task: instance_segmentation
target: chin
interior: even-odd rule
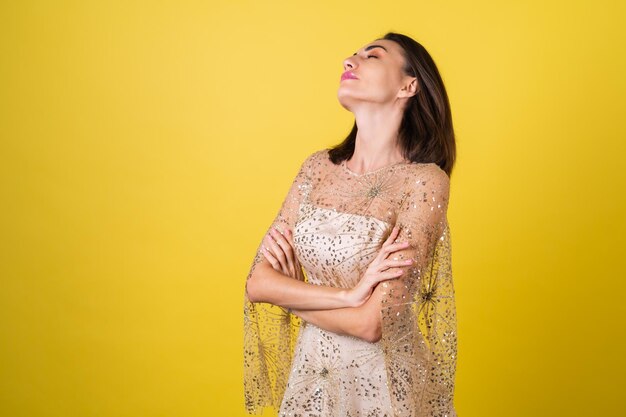
[[[348,92],[341,88],[339,88],[337,95],[338,100],[341,105],[348,110],[350,110],[353,104],[359,100],[356,98]]]

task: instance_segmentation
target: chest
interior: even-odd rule
[[[343,287],[351,287],[355,285],[373,259],[377,255],[396,222],[397,213],[404,195],[402,191],[406,186],[407,177],[389,170],[378,175],[358,177],[347,175],[340,170],[331,170],[327,175],[316,175],[308,188],[309,190],[299,206],[297,218],[294,228],[294,246],[300,262],[305,269],[310,283]]]
[[[299,217],[294,229],[294,245],[298,259],[307,272],[310,283],[347,288],[353,287],[381,248],[387,237],[391,232],[392,224],[367,214],[360,214],[338,211],[333,209],[319,207],[307,202],[300,205]]]

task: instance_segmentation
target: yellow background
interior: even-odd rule
[[[352,125],[353,116],[339,105],[336,96],[343,59],[389,30],[404,33],[422,42],[438,64],[450,96],[458,149],[448,215],[453,237],[453,265],[458,311],[459,350],[455,404],[460,416],[612,416],[624,411],[625,273],[625,57],[624,1],[563,1],[418,1],[375,2],[131,1],[3,2],[0,6],[0,104],[2,227],[0,309],[0,416],[244,416],[241,361],[243,284],[258,243],[275,214],[301,162],[309,153],[341,141]]]

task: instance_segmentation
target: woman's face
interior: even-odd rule
[[[352,111],[358,104],[365,103],[392,104],[400,99],[414,95],[417,88],[417,82],[416,78],[404,74],[402,70],[404,63],[401,47],[396,43],[390,40],[377,40],[364,46],[343,62],[344,72],[341,78],[338,93],[338,98],[343,107]],[[349,72],[358,78],[344,78]]]

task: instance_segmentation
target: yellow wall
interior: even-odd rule
[[[352,126],[352,116],[337,103],[336,94],[343,59],[388,30],[406,33],[424,44],[439,66],[450,96],[459,148],[449,210],[459,325],[459,353],[455,407],[461,416],[617,415],[623,408],[625,320],[625,124],[624,1],[521,1],[516,5],[487,1],[306,2],[198,1],[3,2],[0,6],[0,102],[2,233],[0,252],[0,416],[243,416],[241,357],[243,283],[256,248],[305,155],[340,141]]]

